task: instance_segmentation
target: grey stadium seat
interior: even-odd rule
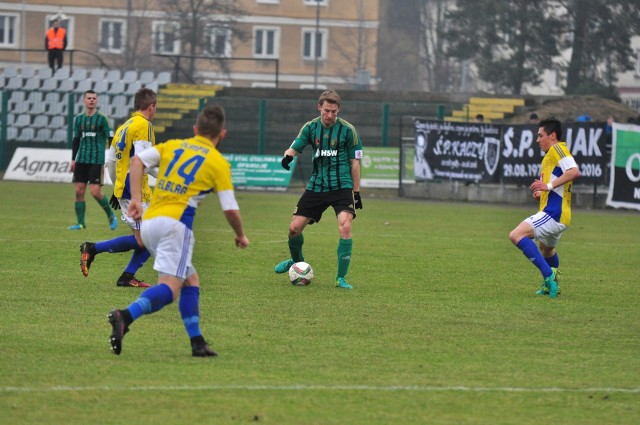
[[[121,81],[128,84],[138,80],[138,75],[137,71],[131,70],[127,71],[126,71],[122,77]]]
[[[143,71],[140,75],[140,76],[139,80],[142,85],[145,85],[152,82],[155,79],[154,74],[152,71]]]
[[[163,71],[159,73],[158,74],[156,80],[158,85],[163,85],[167,84],[171,82],[171,73],[167,71]]]
[[[47,142],[51,140],[52,133],[50,128],[41,128],[37,130],[34,140],[43,142]]]
[[[20,132],[16,140],[21,141],[34,141],[35,137],[35,132],[33,128],[29,127],[24,127]]]

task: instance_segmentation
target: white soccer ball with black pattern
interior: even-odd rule
[[[290,268],[288,272],[291,283],[295,286],[308,286],[312,282],[314,275],[313,269],[308,263],[304,262],[298,262],[293,264]]]

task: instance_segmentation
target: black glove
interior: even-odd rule
[[[289,155],[285,155],[281,161],[281,164],[284,169],[289,170],[290,170],[290,168],[289,164],[293,161],[294,157]]]
[[[109,202],[111,207],[113,210],[117,210],[120,209],[120,205],[118,199],[115,195],[112,195]]]
[[[361,198],[360,193],[359,191],[354,191],[355,209],[362,209],[362,202]]]

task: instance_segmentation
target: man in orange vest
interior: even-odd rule
[[[52,21],[52,27],[47,30],[45,37],[45,48],[48,52],[48,61],[53,73],[55,73],[56,69],[53,64],[57,62],[57,69],[62,68],[63,56],[63,52],[66,48],[67,44],[66,30],[60,26],[58,18]]]

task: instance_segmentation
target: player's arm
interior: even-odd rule
[[[142,195],[142,180],[144,169],[144,165],[142,161],[138,156],[135,156],[131,159],[129,171],[130,185],[131,196],[130,203],[128,208],[127,215],[135,220],[140,220],[142,215],[142,205],[141,201]]]
[[[225,217],[230,226],[233,230],[235,234],[235,243],[237,247],[245,248],[249,245],[249,241],[244,232],[239,207],[235,198],[234,191],[232,190],[225,190],[217,192],[221,207]]]
[[[70,166],[70,170],[72,173],[75,169],[75,161],[78,151],[79,151],[80,139],[78,136],[74,136],[72,143],[72,157]]]

